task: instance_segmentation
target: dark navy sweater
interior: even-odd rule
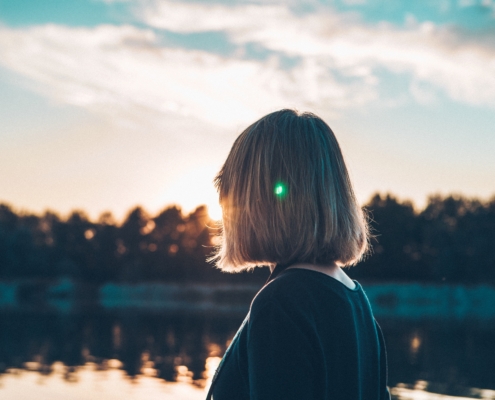
[[[283,271],[259,291],[252,302],[249,312],[221,362],[210,391],[213,395],[213,400],[306,400],[389,400],[390,396],[387,387],[386,353],[381,331],[373,316],[369,302],[361,286],[355,281],[356,288],[350,289],[339,281],[321,272],[304,269],[289,269]]]

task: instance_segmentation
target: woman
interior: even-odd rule
[[[247,316],[231,343],[218,368],[208,394],[214,400],[304,400],[381,400],[390,398],[386,380],[386,352],[381,331],[374,318],[368,301],[359,283],[350,279],[340,267],[356,264],[368,250],[368,229],[365,217],[356,200],[338,142],[329,126],[315,114],[282,110],[267,115],[247,128],[237,139],[215,181],[223,211],[223,238],[214,259],[221,270],[237,272],[260,266],[270,266],[271,274],[267,282],[254,298]]]

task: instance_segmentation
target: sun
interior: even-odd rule
[[[222,219],[222,210],[218,202],[214,202],[210,204],[206,204],[208,210],[208,214],[212,220],[218,221]]]
[[[188,213],[192,211],[197,207],[201,205],[206,205],[211,219],[219,221],[222,217],[222,211],[219,203],[218,194],[213,184],[213,180],[220,167],[218,165],[200,165],[188,170],[184,173],[177,176],[164,190],[162,202],[166,204],[177,204],[182,207],[184,213]]]

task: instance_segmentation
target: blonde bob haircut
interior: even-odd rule
[[[362,258],[368,248],[369,237],[367,220],[356,200],[340,148],[334,133],[324,121],[312,113],[284,109],[265,116],[245,129],[236,140],[224,164],[215,179],[215,185],[218,190],[223,213],[222,222],[223,233],[215,254],[210,260],[215,261],[218,268],[227,272],[238,272],[260,266],[273,266],[277,264],[308,263],[320,265],[337,264],[343,266],[353,265]]]

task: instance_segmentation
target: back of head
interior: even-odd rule
[[[336,263],[351,265],[358,261],[366,251],[368,244],[368,232],[366,220],[356,200],[339,145],[333,132],[323,120],[311,113],[300,114],[293,110],[284,109],[267,115],[245,129],[235,142],[225,163],[215,179],[223,212],[223,233],[222,240],[213,259],[223,271],[236,272],[258,266],[303,262],[326,265]]]

